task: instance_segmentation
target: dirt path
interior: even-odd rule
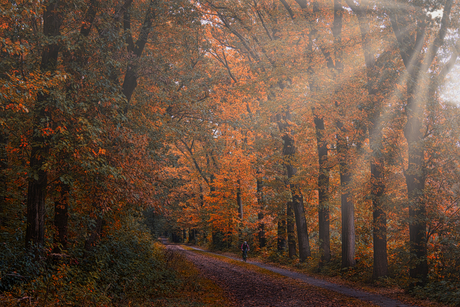
[[[395,300],[323,281],[298,273],[255,262],[250,262],[257,266],[290,278],[276,277],[256,272],[203,254],[185,250],[179,246],[169,244],[168,249],[184,254],[202,273],[205,277],[210,279],[226,291],[232,303],[228,306],[382,306],[386,307],[401,306],[410,306]]]

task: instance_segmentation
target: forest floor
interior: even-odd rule
[[[204,306],[344,306],[441,306],[437,304],[421,305],[408,302],[404,302],[377,294],[355,289],[351,287],[311,277],[301,273],[255,261],[243,262],[238,258],[216,254],[192,247],[171,244],[166,246],[170,252],[181,255],[186,258],[190,265],[199,271],[200,278],[210,281],[215,286],[209,288],[207,292],[216,290],[220,294],[214,303],[208,298]],[[208,297],[211,293],[201,293]]]

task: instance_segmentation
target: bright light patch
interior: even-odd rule
[[[439,18],[437,17],[442,18],[443,14],[443,9],[441,9],[431,12],[427,12],[427,15],[431,17],[432,19]]]
[[[446,101],[460,106],[460,64],[456,64],[452,69],[447,76],[445,84],[442,86],[442,90],[441,97]]]

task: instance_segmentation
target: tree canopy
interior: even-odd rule
[[[1,1],[0,23],[1,45],[0,74],[0,241],[16,246],[18,241],[37,259],[60,254],[86,258],[110,238],[143,212],[151,212],[154,224],[163,219],[169,224],[161,228],[178,241],[186,241],[222,249],[237,246],[247,239],[258,253],[270,258],[284,257],[325,270],[337,263],[356,275],[368,274],[375,280],[392,276],[410,289],[434,287],[448,280],[450,287],[458,287],[460,245],[459,188],[459,105],[452,97],[452,83],[458,76],[460,47],[459,36],[459,6],[455,1],[305,0],[215,0],[193,1],[133,0]]]

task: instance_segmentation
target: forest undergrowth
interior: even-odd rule
[[[0,306],[59,306],[63,305],[82,306],[180,306],[214,306],[208,302],[220,301],[221,293],[217,287],[207,280],[199,277],[196,269],[182,257],[166,251],[163,245],[156,241],[147,229],[133,218],[128,218],[120,229],[111,229],[94,249],[89,251],[79,246],[74,247],[61,254],[52,253],[52,248],[44,248],[34,253],[24,248],[21,240],[11,237],[4,241],[0,250]]]

